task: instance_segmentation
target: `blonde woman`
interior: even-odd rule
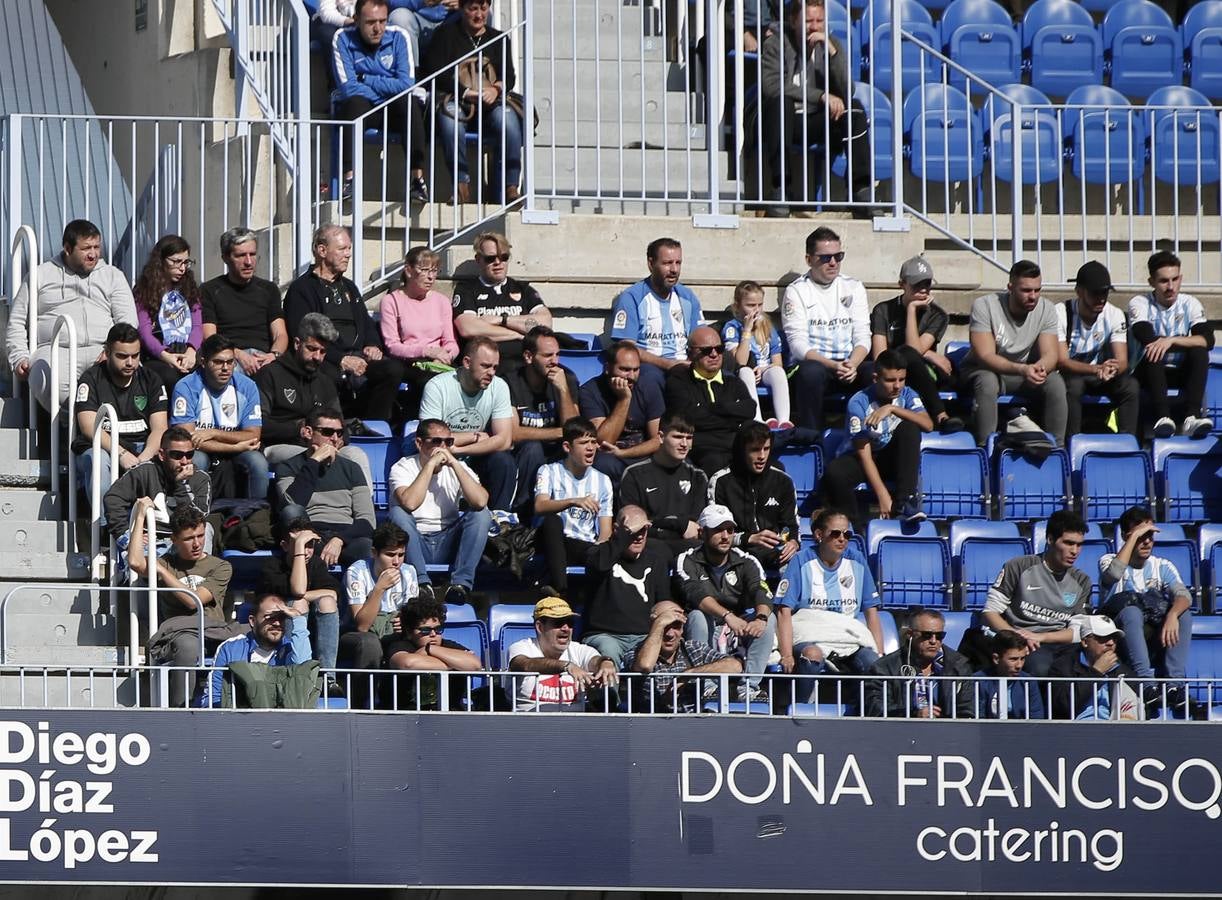
[[[758,385],[763,384],[769,388],[775,416],[765,421],[771,430],[786,430],[794,427],[790,417],[790,401],[788,384],[782,361],[780,338],[764,308],[764,290],[757,282],[743,281],[736,286],[732,306],[733,318],[723,326],[722,333],[726,351],[737,370],[738,377],[746,383],[756,400],[756,420],[763,421],[758,395]]]

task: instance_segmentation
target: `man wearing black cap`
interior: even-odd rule
[[[1125,314],[1116,306],[1107,302],[1109,293],[1113,288],[1108,270],[1098,261],[1090,261],[1081,266],[1074,280],[1076,297],[1056,305],[1059,351],[1057,367],[1065,381],[1067,398],[1067,435],[1081,432],[1083,394],[1106,395],[1114,403],[1117,432],[1137,434],[1139,389],[1136,380],[1128,374],[1128,326]]]

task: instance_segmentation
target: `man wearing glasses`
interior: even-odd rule
[[[510,672],[529,673],[523,676],[505,678],[506,687],[513,692],[517,711],[579,711],[585,708],[588,690],[592,688],[600,692],[618,686],[617,666],[613,660],[601,654],[593,647],[572,640],[575,614],[567,602],[559,597],[548,597],[537,602],[533,614],[536,636],[516,641],[508,650]]]
[[[899,649],[880,658],[871,668],[870,674],[888,677],[884,680],[864,682],[865,715],[895,718],[971,718],[973,713],[972,667],[966,658],[944,644],[946,633],[944,615],[936,610],[917,608],[911,612],[901,637]]]
[[[538,291],[528,283],[508,276],[511,246],[504,234],[483,231],[474,241],[474,259],[479,276],[456,281],[453,292],[454,328],[461,341],[476,337],[488,337],[498,344],[500,351],[499,371],[503,374],[518,365],[523,353],[523,336],[538,326],[552,327],[553,318]]]
[[[666,409],[671,412],[682,412],[696,429],[691,452],[692,462],[710,475],[729,465],[732,458],[731,448],[740,425],[755,419],[756,403],[751,391],[738,377],[723,375],[722,364],[725,357],[725,346],[717,330],[708,326],[701,326],[692,331],[686,348],[691,365],[672,374],[666,382]]]
[[[290,666],[307,662],[312,659],[307,618],[276,594],[262,594],[256,602],[248,620],[252,630],[247,634],[229,639],[220,645],[215,656],[208,690],[200,696],[197,706],[221,709],[225,672],[229,665],[236,662],[260,663],[270,666]]]
[[[838,234],[828,227],[818,227],[806,237],[805,252],[809,270],[786,287],[782,305],[782,324],[788,343],[791,360],[798,365],[791,394],[794,399],[794,420],[812,442],[824,428],[824,398],[827,393],[850,395],[869,386],[873,367],[867,358],[872,344],[867,295],[864,286],[859,280],[841,274],[841,264],[845,256]]]
[[[389,485],[391,497],[390,519],[408,535],[406,558],[418,576],[420,595],[425,598],[434,596],[428,564],[450,565],[450,585],[445,595],[446,603],[465,603],[474,581],[475,572],[488,537],[491,515],[488,509],[488,492],[480,483],[473,470],[454,456],[455,441],[449,425],[438,419],[422,419],[415,436],[416,454],[403,457],[389,471]]]

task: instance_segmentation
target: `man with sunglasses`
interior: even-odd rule
[[[476,337],[486,337],[496,342],[500,351],[499,373],[504,374],[517,366],[522,358],[524,348],[523,337],[537,326],[552,327],[553,318],[538,291],[527,282],[508,276],[511,246],[504,234],[496,232],[481,232],[472,243],[478,277],[456,280],[453,291],[454,329],[461,342]]]
[[[222,708],[223,688],[226,669],[234,662],[248,662],[276,666],[292,666],[307,662],[312,658],[307,618],[277,594],[260,594],[252,609],[248,620],[251,630],[247,634],[229,639],[219,646],[215,655],[208,689],[201,695],[196,705],[207,708]]]
[[[454,454],[455,440],[449,426],[443,420],[426,418],[419,422],[414,442],[417,452],[397,461],[389,472],[390,519],[408,535],[406,558],[416,573],[422,597],[433,596],[433,589],[427,566],[433,564],[450,565],[450,584],[445,596],[446,603],[466,603],[487,540],[492,519],[488,507],[488,492],[480,483],[474,471]]]
[[[722,365],[725,355],[725,345],[717,330],[709,326],[700,326],[693,330],[688,341],[688,356],[692,365],[669,375],[666,384],[666,406],[668,411],[683,413],[696,429],[691,452],[692,462],[710,475],[730,464],[733,441],[740,426],[755,419],[756,401],[751,391],[740,378],[723,375]]]
[[[418,673],[449,671],[457,673],[480,671],[483,667],[480,657],[461,644],[444,637],[447,614],[446,604],[437,599],[416,598],[410,601],[399,611],[397,619],[399,626],[393,637],[385,642],[386,665],[388,669]],[[399,709],[440,710],[440,679],[436,676],[413,675],[400,678],[397,694]],[[462,709],[468,695],[469,678],[457,674],[449,676],[449,700],[451,709]]]
[[[971,718],[973,714],[972,667],[967,658],[943,644],[946,634],[945,618],[939,611],[919,607],[910,612],[907,623],[901,635],[899,649],[878,659],[870,669],[872,675],[885,676],[884,680],[864,682],[864,715],[894,718]]]
[[[138,500],[147,497],[155,511],[157,524],[157,537],[159,541],[170,537],[169,523],[172,514],[179,508],[192,507],[207,517],[211,509],[212,487],[209,476],[194,467],[195,452],[191,433],[180,427],[172,426],[162,435],[158,456],[130,468],[112,485],[103,498],[107,529],[123,550],[127,548],[132,513]]]
[[[791,360],[799,366],[793,378],[794,421],[813,442],[825,427],[824,399],[827,393],[850,395],[869,386],[873,368],[868,360],[871,340],[867,295],[863,283],[840,273],[844,254],[839,235],[830,228],[818,227],[807,236],[805,246],[808,271],[787,286],[782,303],[782,324],[788,343]]]
[[[513,693],[517,711],[581,711],[586,707],[588,690],[605,691],[618,686],[617,663],[593,647],[572,640],[576,614],[566,601],[558,597],[546,597],[537,602],[533,614],[536,636],[515,641],[508,649],[508,672],[528,674],[504,678],[506,690]]]

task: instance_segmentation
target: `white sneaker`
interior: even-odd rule
[[[1153,436],[1160,439],[1169,438],[1175,433],[1175,422],[1169,417],[1164,416],[1155,423],[1153,430]]]
[[[1182,425],[1181,434],[1192,439],[1202,439],[1208,436],[1213,428],[1213,423],[1208,417],[1187,416]]]

